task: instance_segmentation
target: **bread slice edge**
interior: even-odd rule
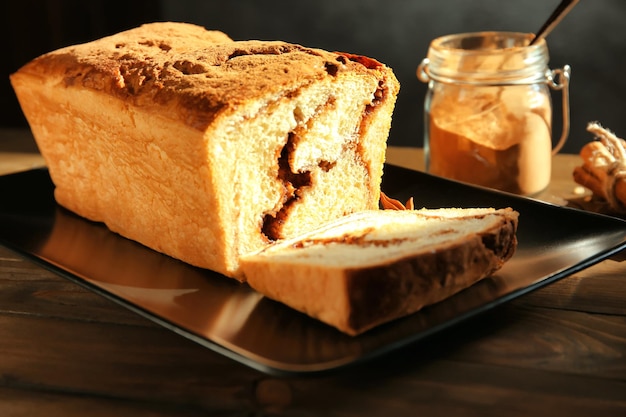
[[[394,257],[390,256],[387,262],[372,262],[365,258],[360,266],[325,265],[318,260],[310,263],[299,261],[293,262],[275,255],[290,251],[297,257],[295,247],[324,233],[353,222],[357,223],[371,216],[398,216],[391,210],[357,213],[297,238],[277,243],[261,251],[241,257],[241,265],[249,285],[262,294],[332,326],[349,335],[355,336],[382,324],[416,312],[426,306],[442,301],[498,271],[513,255],[517,246],[518,213],[510,208],[500,209],[445,209],[408,211],[398,217],[412,215],[429,217],[434,222],[445,222],[455,225],[464,219],[486,218],[481,227],[459,238],[455,237],[449,241]],[[379,251],[390,251],[394,244],[392,238],[387,245],[381,245]],[[306,246],[301,254],[306,254]]]

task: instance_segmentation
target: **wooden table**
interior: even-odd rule
[[[0,245],[0,416],[230,416],[259,415],[320,416],[626,416],[626,264],[612,258],[432,338],[355,368],[315,377],[271,377],[239,364],[160,327],[147,320],[28,261]],[[0,169],[2,173],[43,165],[27,132],[4,130],[0,136]],[[570,173],[579,160],[574,154],[556,156],[552,186],[538,198],[557,203],[580,195]],[[391,148],[387,160],[400,165],[421,168],[422,153],[419,149]]]

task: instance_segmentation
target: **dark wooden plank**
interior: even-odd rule
[[[151,402],[142,402],[80,395],[70,396],[64,393],[41,391],[35,388],[29,390],[5,388],[0,387],[0,412],[2,416],[12,417],[21,416],[36,416],[57,417],[78,416],[101,417],[122,416],[145,417],[195,417],[206,416],[206,411],[193,406],[187,406],[179,404],[170,404],[157,401]]]
[[[546,370],[569,374],[626,381],[626,317],[554,309],[532,308],[512,302],[481,318],[477,318],[468,326],[461,325],[452,332],[445,333],[442,337],[452,337],[463,345],[450,357],[455,360],[504,366],[511,369],[529,369]]]
[[[377,368],[330,379],[311,381],[298,381],[292,385],[292,392],[304,392],[309,395],[296,398],[293,402],[303,409],[324,409],[317,403],[332,404],[333,415],[382,415],[475,416],[552,416],[556,415],[579,416],[601,415],[621,416],[626,409],[623,393],[626,386],[623,382],[600,380],[591,384],[588,378],[549,372],[442,361],[425,362],[405,354],[397,357],[392,363],[387,363],[387,373]],[[421,363],[416,368],[415,362]]]
[[[31,262],[0,245],[0,292],[1,296],[0,309],[0,314],[6,313],[70,318],[76,320],[121,323],[137,325],[157,326],[150,321],[128,310],[121,307],[109,300]]]
[[[191,404],[213,410],[224,409],[235,409],[238,401],[236,395],[243,381],[260,375],[248,368],[213,352],[164,329],[139,326],[119,325],[24,316],[1,315],[0,322],[3,336],[0,340],[0,386],[16,389],[51,391],[71,395],[102,397],[137,401]]]
[[[626,410],[626,381],[552,371],[538,363],[529,366],[523,363],[516,367],[467,361],[475,347],[463,345],[466,335],[433,338],[429,344],[417,345],[364,365],[321,376],[290,378],[269,377],[251,370],[163,330],[143,327],[103,325],[19,316],[0,318],[0,326],[8,337],[1,340],[0,387],[13,390],[38,391],[74,397],[93,398],[96,404],[103,398],[116,403],[161,403],[173,408],[179,406],[186,410],[195,409],[222,414],[255,413],[307,416],[413,415],[424,414],[436,416],[462,415],[469,416],[506,415],[510,416],[551,415],[557,410],[569,416],[618,415]]]
[[[528,295],[521,299],[525,304],[550,308],[564,309],[597,313],[626,316],[626,261],[607,260],[599,264],[572,275]]]

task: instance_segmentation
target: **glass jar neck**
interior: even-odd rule
[[[446,83],[493,84],[529,84],[546,81],[546,72],[548,68],[549,55],[546,41],[542,40],[536,44],[528,46],[534,35],[525,33],[509,32],[476,32],[443,36],[432,41],[428,53],[428,77],[435,81]]]

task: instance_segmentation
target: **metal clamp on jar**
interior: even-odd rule
[[[461,181],[524,195],[531,195],[541,192],[549,184],[551,173],[551,157],[563,147],[569,132],[569,82],[571,70],[569,66],[554,70],[548,68],[549,55],[545,40],[529,45],[534,35],[514,32],[481,32],[445,36],[431,41],[427,57],[422,61],[417,70],[418,79],[429,84],[424,106],[425,113],[425,130],[424,143],[427,171],[433,174]],[[552,108],[549,88],[562,91],[563,105],[563,130],[557,144],[552,147]]]

